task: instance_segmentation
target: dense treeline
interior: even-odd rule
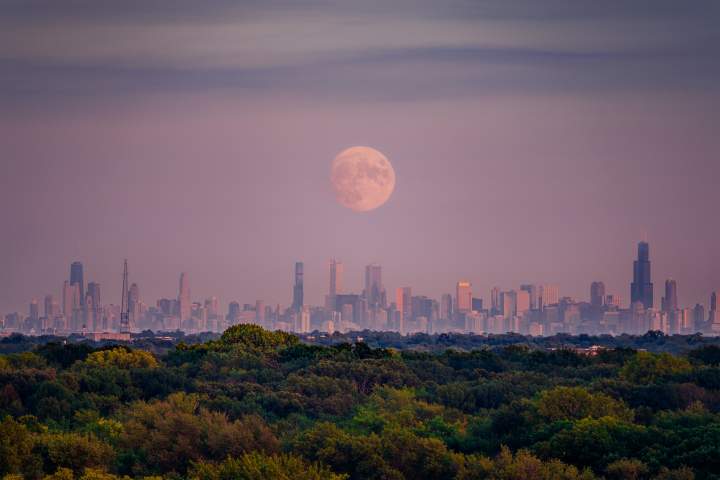
[[[519,345],[463,352],[450,349],[435,353],[369,347],[363,343],[324,346],[302,343],[294,336],[246,325],[233,327],[216,340],[190,345],[181,343],[162,356],[123,346],[92,347],[85,344],[46,343],[29,352],[0,355],[0,478],[56,479],[179,478],[210,480],[239,479],[523,479],[720,479],[720,347],[704,345],[682,356],[617,348],[590,358],[567,350],[544,351]]]
[[[314,345],[329,346],[345,343],[356,343],[358,339],[374,348],[390,348],[441,353],[448,348],[467,351],[489,348],[496,349],[511,345],[524,345],[532,349],[585,348],[596,345],[606,348],[629,348],[661,353],[684,354],[691,350],[710,345],[720,346],[720,336],[704,336],[699,333],[687,335],[667,335],[659,331],[649,331],[643,335],[578,335],[560,334],[543,337],[525,336],[515,333],[481,335],[458,333],[451,333],[402,335],[396,332],[363,330],[365,331],[327,334],[320,332],[300,335],[301,341]],[[161,355],[165,354],[179,343],[195,344],[219,339],[221,334],[211,332],[197,334],[186,334],[182,331],[154,332],[149,330],[133,334],[132,346]],[[19,353],[32,350],[47,343],[58,342],[83,342],[99,347],[118,342],[105,340],[93,343],[81,335],[73,335],[68,338],[49,335],[41,336],[28,336],[18,333],[14,333],[9,336],[0,339],[0,354]]]

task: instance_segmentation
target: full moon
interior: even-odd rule
[[[332,162],[330,179],[338,202],[342,205],[357,212],[370,211],[384,204],[392,194],[395,184],[395,172],[389,160],[380,152],[370,147],[362,146],[354,146],[340,152]]]

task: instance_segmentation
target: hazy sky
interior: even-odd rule
[[[118,302],[123,257],[146,303],[177,295],[179,272],[188,271],[193,300],[216,294],[224,306],[231,300],[290,304],[294,261],[305,261],[306,301],[320,304],[327,289],[327,261],[332,255],[344,261],[347,290],[360,291],[364,264],[381,263],[387,290],[410,284],[417,293],[435,296],[452,291],[458,278],[471,279],[477,296],[486,298],[493,284],[508,289],[527,282],[560,284],[562,294],[586,299],[591,281],[602,280],[627,303],[636,242],[647,232],[658,305],[665,277],[676,278],[681,304],[707,303],[711,291],[720,287],[720,2],[660,0],[321,1],[139,0],[0,0],[0,270],[0,312],[25,311],[31,298],[59,292],[73,259],[85,263],[86,279],[101,282],[104,303]],[[336,204],[328,181],[331,159],[351,145],[369,145],[382,151],[392,162],[398,179],[395,193],[383,207],[368,213],[355,213]]]

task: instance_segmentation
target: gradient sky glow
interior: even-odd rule
[[[530,282],[560,284],[561,294],[587,299],[591,280],[602,280],[627,303],[636,243],[647,231],[658,303],[665,277],[677,279],[680,304],[707,303],[711,291],[720,287],[720,2],[659,0],[382,1],[78,0],[0,0],[0,220],[3,230],[0,254],[0,313],[26,310],[30,298],[59,293],[73,259],[85,263],[85,279],[101,282],[104,303],[118,303],[123,257],[129,260],[131,281],[139,283],[143,302],[176,296],[180,271],[188,272],[193,300],[218,295],[224,308],[230,300],[290,304],[294,261],[305,261],[306,301],[320,305],[327,290],[327,260],[333,256],[345,261],[345,289],[360,291],[365,263],[382,263],[386,288],[411,285],[415,292],[436,297],[452,290],[458,278],[471,279],[476,295],[487,299],[493,284],[508,289]],[[336,204],[328,179],[332,157],[351,145],[372,145],[390,158],[398,178],[394,194],[386,204],[370,213],[355,213]]]

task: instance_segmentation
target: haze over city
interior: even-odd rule
[[[559,284],[563,295],[587,299],[589,283],[599,279],[629,302],[628,285],[637,241],[647,237],[653,248],[654,280],[676,279],[681,305],[705,304],[720,284],[717,209],[720,198],[717,124],[719,120],[717,2],[632,2],[550,2],[422,2],[254,3],[216,1],[179,3],[171,16],[163,15],[162,2],[133,2],[120,9],[107,2],[5,2],[0,20],[0,157],[4,166],[0,188],[0,218],[4,226],[0,310],[25,312],[30,299],[59,293],[71,260],[83,261],[87,279],[101,283],[106,302],[120,303],[122,259],[130,259],[132,281],[140,283],[145,299],[175,297],[179,272],[188,272],[196,299],[218,296],[224,306],[232,300],[288,304],[293,262],[304,261],[307,302],[322,305],[326,291],[328,259],[335,256],[345,263],[347,290],[361,291],[365,264],[380,263],[389,289],[410,284],[418,292],[436,298],[467,278],[484,299],[495,284],[506,290],[527,282]],[[331,161],[339,152],[354,145],[372,145],[389,159],[397,175],[394,192],[383,206],[360,214],[337,203],[329,181]]]

